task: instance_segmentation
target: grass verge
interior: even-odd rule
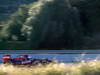
[[[19,67],[15,66],[17,67],[10,65],[0,65],[0,75],[100,75],[100,61],[96,61],[92,60],[94,61],[83,62],[76,64],[66,64],[62,63],[58,64],[50,64],[46,66],[42,66],[30,67]]]

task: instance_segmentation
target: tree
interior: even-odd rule
[[[19,38],[21,37],[21,30],[25,21],[26,21],[26,19],[28,16],[27,11],[28,13],[28,8],[27,8],[24,6],[23,6],[19,8],[17,12],[16,12],[12,15],[10,21],[9,19],[8,24],[6,24],[3,30],[3,32],[4,32],[9,35],[8,36],[7,38],[10,38],[14,35]]]
[[[8,36],[12,37],[14,35],[18,37],[18,38],[22,36],[20,35],[24,33],[31,33],[28,38],[30,39],[29,43],[31,48],[34,49],[61,49],[66,48],[75,49],[81,48],[83,41],[82,41],[84,36],[83,35],[83,30],[82,25],[80,21],[80,16],[79,9],[77,7],[73,7],[70,2],[69,0],[41,0],[33,4],[30,4],[28,8],[26,7],[21,7],[12,17],[12,18],[5,29],[8,33],[7,32]],[[22,31],[23,29],[23,33]]]
[[[33,28],[31,34],[31,47],[34,48],[46,48],[46,47],[50,49],[50,48],[53,49],[60,49],[64,47],[69,48],[71,45],[71,48],[75,48],[73,47],[77,45],[76,44],[80,43],[82,39],[80,38],[82,38],[82,34],[83,34],[81,25],[80,21],[80,17],[78,11],[79,10],[75,7],[72,7],[69,1],[67,0],[53,0],[49,1],[44,2],[44,3],[40,8],[39,6],[39,10],[38,14],[31,16],[32,18],[30,21]]]
[[[99,9],[100,5],[100,0],[85,0],[81,1],[77,4],[76,4],[80,12],[81,18],[81,22],[83,23],[83,27],[84,29],[85,35],[90,36],[88,35],[93,35],[93,33],[95,33],[100,32],[100,25],[99,27],[100,21],[99,23],[100,15],[100,9],[99,11],[100,7]]]

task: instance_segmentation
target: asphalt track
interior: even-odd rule
[[[100,50],[0,50],[0,54],[100,54]]]

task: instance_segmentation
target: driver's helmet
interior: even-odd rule
[[[28,59],[32,59],[32,57],[30,56],[28,56]]]

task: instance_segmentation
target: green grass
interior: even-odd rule
[[[72,64],[72,65],[62,63],[58,64],[50,64],[46,66],[42,66],[30,67],[19,67],[15,66],[17,67],[10,65],[1,65],[0,68],[0,75],[100,75],[100,61],[87,61],[89,62],[84,62],[76,64]]]
[[[9,50],[16,50],[14,49],[18,50],[25,49],[29,49],[29,45],[28,42],[20,41],[8,41],[6,44],[6,49]]]
[[[6,42],[3,41],[1,42],[0,43],[0,50],[3,50],[1,49],[6,50],[22,50],[25,49],[23,50],[30,49],[29,46],[28,42],[20,41],[4,41]]]

